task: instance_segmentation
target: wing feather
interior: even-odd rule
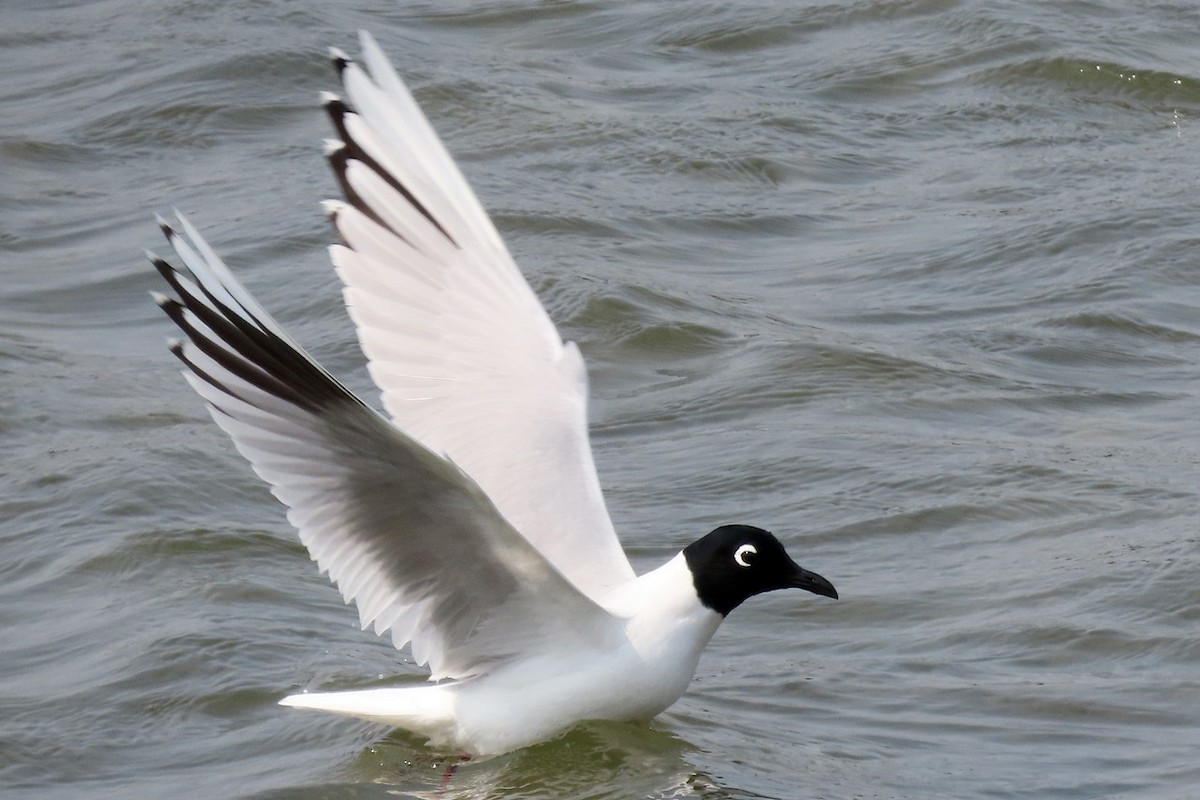
[[[185,274],[157,257],[154,262],[177,296],[156,298],[189,339],[172,343],[190,384],[207,402],[212,416],[288,509],[288,517],[321,570],[328,573],[346,601],[356,603],[362,626],[390,632],[397,647],[410,642],[415,660],[429,664],[434,677],[466,677],[521,656],[599,644],[619,628],[619,622],[565,579],[498,511],[479,486],[451,461],[430,451],[360,401],[294,343],[231,274],[195,230],[183,220],[190,243],[164,224],[163,231],[188,270]]]
[[[328,95],[325,104],[342,142],[333,145],[330,160],[348,199],[325,204],[341,239],[330,251],[373,378],[381,390],[384,407],[397,425],[436,452],[445,454],[476,480],[503,515],[564,575],[593,599],[635,576],[613,530],[604,502],[587,435],[587,373],[576,346],[564,342],[505,248],[492,223],[440,140],[374,41],[363,32],[361,49],[369,73],[339,51],[333,53],[349,103]]]

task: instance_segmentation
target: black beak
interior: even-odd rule
[[[796,566],[789,578],[788,586],[805,590],[823,596],[838,599],[838,593],[834,586],[827,579],[816,573]]]

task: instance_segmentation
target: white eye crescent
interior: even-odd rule
[[[752,544],[743,544],[737,548],[734,555],[734,559],[737,564],[742,567],[750,567],[751,565],[747,559],[749,555],[757,555],[757,550]]]

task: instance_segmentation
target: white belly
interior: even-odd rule
[[[477,755],[493,755],[514,750],[556,735],[583,720],[640,720],[652,718],[676,701],[687,689],[702,651],[723,618],[699,603],[681,555],[668,564],[624,586],[605,599],[604,605],[622,624],[617,634],[591,647],[532,654],[469,680],[432,685],[295,695],[282,701],[285,705],[337,713],[401,727],[429,737],[432,745]]]
[[[653,639],[640,638],[638,629],[612,649],[522,661],[510,669],[500,669],[481,678],[463,683],[455,694],[456,742],[471,742],[477,752],[500,753],[551,737],[582,720],[647,720],[662,712],[683,694],[692,679],[701,651],[720,622],[720,616],[706,609],[699,616],[677,620],[678,624],[668,631],[653,625]]]

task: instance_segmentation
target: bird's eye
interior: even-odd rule
[[[757,550],[752,544],[743,544],[737,548],[734,555],[734,559],[737,564],[742,567],[750,567],[751,565],[748,560],[749,556],[757,554]]]

